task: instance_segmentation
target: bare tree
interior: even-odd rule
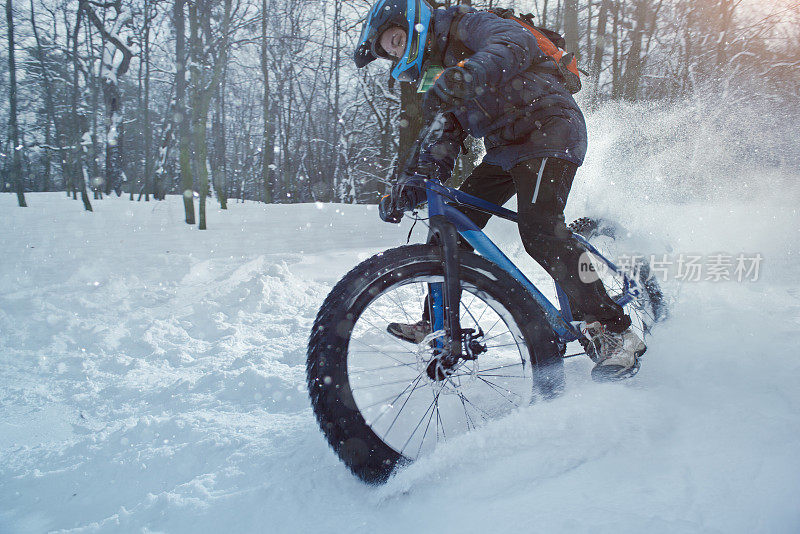
[[[6,12],[8,43],[9,95],[10,111],[9,123],[10,127],[10,147],[12,154],[12,160],[11,175],[17,194],[18,204],[21,208],[27,206],[24,194],[24,190],[21,173],[21,153],[22,147],[19,141],[19,133],[17,113],[17,88],[15,54],[14,30],[12,0],[6,0]]]
[[[29,0],[31,25],[14,25],[16,44],[14,61],[17,141],[12,143],[11,113],[0,129],[5,145],[25,147],[3,160],[4,169],[28,190],[64,189],[84,199],[89,186],[100,200],[104,189],[139,191],[139,198],[183,192],[187,223],[195,223],[194,196],[200,194],[202,211],[208,194],[216,194],[221,206],[229,206],[228,197],[269,202],[326,201],[373,202],[383,190],[420,131],[419,94],[409,85],[391,86],[384,61],[358,71],[349,59],[371,0],[201,0],[166,2],[155,0]],[[789,20],[797,20],[799,0],[745,9],[742,0],[537,0],[529,2],[478,0],[471,3],[479,9],[500,5],[523,10],[531,6],[541,25],[564,31],[570,51],[583,56],[581,63],[593,76],[584,84],[591,104],[611,99],[669,99],[712,88],[740,94],[743,87],[788,109],[796,109],[800,34]],[[454,182],[469,173],[482,151],[479,141],[469,139],[467,152],[457,160]],[[6,88],[8,63],[1,61],[0,86]],[[123,76],[126,60],[138,76]]]
[[[604,53],[607,41],[607,32],[606,28],[607,24],[609,3],[613,0],[601,0],[601,3],[597,22],[591,61],[591,72],[594,79],[594,82],[590,99],[592,103],[596,103],[599,98],[600,77],[602,72]]]
[[[578,18],[578,0],[564,0],[564,36],[566,41],[567,51],[574,53],[579,61],[581,57],[581,51],[579,43]]]
[[[262,113],[263,119],[263,137],[261,173],[263,184],[263,194],[264,202],[271,203],[273,199],[272,194],[272,180],[274,164],[275,130],[272,113],[270,86],[270,65],[268,49],[268,20],[272,5],[267,0],[261,0],[261,49],[260,64],[263,83]]]
[[[199,215],[198,228],[202,230],[206,229],[206,200],[208,193],[208,161],[207,124],[210,102],[217,89],[224,68],[227,61],[232,0],[222,0],[222,9],[221,20],[217,36],[213,32],[211,15],[214,5],[214,0],[195,0],[189,5],[191,65],[192,111],[192,127],[193,169],[199,180]]]
[[[139,199],[144,195],[145,201],[149,201],[149,194],[154,193],[153,178],[152,136],[151,129],[150,106],[151,58],[150,44],[151,25],[155,15],[153,5],[153,0],[143,0],[143,20],[140,40],[141,40],[140,48],[141,52],[139,71],[141,101],[140,105],[141,119],[143,126],[141,130],[144,137],[144,177]]]
[[[40,71],[42,89],[44,93],[45,107],[48,123],[47,134],[50,130],[49,126],[52,122],[53,135],[46,138],[47,147],[46,151],[49,155],[51,142],[55,141],[55,149],[58,155],[62,176],[66,171],[67,156],[63,144],[61,122],[56,112],[55,92],[48,59],[48,53],[43,44],[38,31],[34,4],[33,0],[30,0],[30,15],[31,25],[36,45],[36,51],[35,55]],[[46,175],[50,174],[48,168]],[[46,186],[43,190],[49,190]]]
[[[72,163],[70,171],[73,179],[77,184],[86,211],[93,211],[86,187],[88,180],[88,174],[85,164],[84,151],[87,145],[92,143],[91,137],[88,132],[87,118],[81,112],[79,105],[79,97],[82,91],[80,80],[81,67],[79,53],[79,38],[81,23],[84,15],[82,7],[79,3],[76,15],[74,28],[71,36],[73,75],[71,91],[71,119]]]
[[[185,49],[185,23],[184,0],[176,0],[174,7],[174,21],[176,37],[175,52],[176,57],[175,62],[176,66],[175,83],[176,92],[175,101],[175,113],[178,124],[179,154],[179,164],[183,199],[185,211],[185,223],[190,224],[195,224],[195,217],[193,199],[193,182],[191,172],[191,145],[188,113],[186,107],[186,63],[187,57]]]
[[[124,112],[124,104],[119,85],[119,79],[128,71],[133,54],[129,42],[125,42],[121,34],[131,23],[130,12],[122,7],[121,0],[116,0],[110,4],[100,4],[105,8],[111,8],[111,16],[105,17],[109,24],[109,28],[95,13],[89,0],[80,0],[81,9],[85,12],[89,20],[103,37],[105,42],[102,59],[103,94],[106,112],[105,120],[106,132],[105,193],[109,194],[112,189],[120,196],[123,183],[127,181],[123,166]]]

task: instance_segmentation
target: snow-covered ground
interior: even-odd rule
[[[721,194],[700,180],[693,186],[706,194],[692,200],[650,161],[652,186],[636,195],[619,175],[614,195],[605,163],[611,156],[601,143],[577,178],[567,215],[612,214],[646,236],[654,251],[671,254],[760,253],[763,257],[758,281],[666,282],[673,301],[671,319],[654,332],[640,375],[624,384],[596,385],[589,378],[590,361],[578,357],[567,361],[568,389],[562,398],[525,409],[451,441],[377,489],[357,482],[328,448],[311,413],[304,383],[305,345],[316,311],[334,282],[359,261],[380,250],[403,243],[410,225],[393,226],[379,222],[374,206],[231,204],[227,213],[210,206],[207,232],[185,225],[180,198],[143,204],[111,197],[94,203],[94,214],[60,194],[29,194],[29,208],[17,209],[13,194],[0,197],[0,532],[530,532],[799,532],[800,524],[800,285],[797,281],[800,223],[797,177],[781,175],[771,184],[784,184],[761,195]],[[542,278],[521,251],[514,227],[502,221],[490,224],[490,232],[510,254]]]

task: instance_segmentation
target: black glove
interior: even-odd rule
[[[379,203],[379,214],[381,219],[387,222],[396,223],[400,222],[405,211],[411,210],[428,199],[425,189],[424,180],[419,174],[413,173],[403,172],[393,186],[391,193],[383,196]]]
[[[436,113],[463,106],[466,101],[476,97],[477,73],[471,65],[448,67],[440,74],[435,83],[426,93],[422,105],[423,115],[428,119],[432,118]]]
[[[381,196],[379,203],[379,216],[383,221],[393,223],[399,223],[402,219],[404,211],[398,209],[391,193]]]
[[[445,69],[440,75],[431,89],[436,93],[440,100],[452,106],[460,105],[464,101],[475,97],[475,78],[472,72],[464,67],[456,66]]]

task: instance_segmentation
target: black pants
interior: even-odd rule
[[[611,330],[621,332],[630,325],[630,319],[619,305],[608,296],[601,281],[583,282],[579,276],[580,256],[586,249],[573,238],[565,223],[564,210],[569,192],[577,169],[575,164],[556,158],[537,158],[523,162],[507,172],[498,166],[481,163],[465,181],[460,189],[465,192],[498,205],[502,205],[516,193],[519,217],[518,225],[523,244],[528,254],[550,274],[568,296],[575,319],[590,322],[598,320]],[[479,228],[484,228],[491,215],[473,209],[459,207]],[[472,248],[464,242],[464,248]]]

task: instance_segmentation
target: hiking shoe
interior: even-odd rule
[[[630,327],[621,333],[610,331],[598,321],[586,325],[583,330],[585,337],[581,342],[586,352],[596,364],[591,373],[592,378],[599,382],[615,381],[634,376],[639,370],[639,358],[646,352],[646,345]]]
[[[396,337],[402,340],[417,344],[421,343],[427,335],[431,333],[431,326],[429,322],[424,320],[412,324],[398,323],[390,323],[387,327],[387,332]]]

